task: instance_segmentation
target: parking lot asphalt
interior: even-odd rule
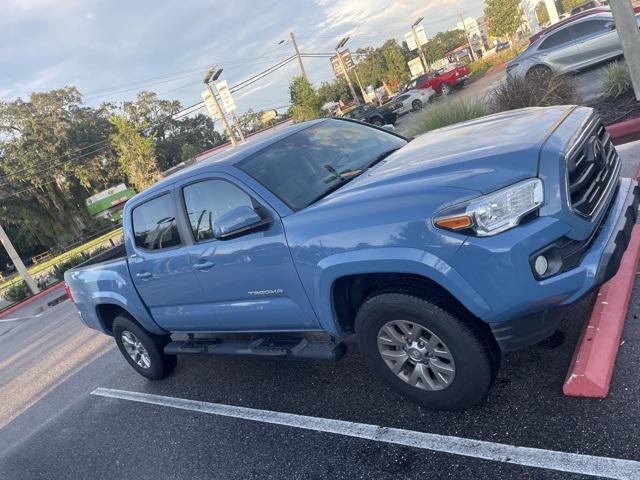
[[[280,412],[308,416],[323,424],[332,419],[406,430],[452,437],[458,441],[467,439],[583,455],[640,461],[640,384],[637,373],[640,356],[640,288],[634,290],[609,397],[603,400],[563,397],[560,390],[592,298],[587,298],[567,309],[560,330],[553,337],[531,348],[505,355],[496,383],[485,402],[464,412],[439,412],[426,410],[404,399],[372,377],[356,347],[350,344],[350,353],[338,363],[302,363],[271,359],[209,358],[181,358],[174,375],[160,382],[150,382],[137,375],[121,357],[110,338],[83,327],[69,301],[46,310],[39,316],[19,321],[0,336],[0,479],[155,478],[212,478],[235,479],[258,478],[332,479],[336,478],[525,479],[575,479],[595,477],[565,472],[551,461],[546,469],[513,464],[507,455],[490,460],[386,442],[382,428],[379,438],[371,439],[240,418],[92,395],[95,388],[108,388],[268,411],[264,417]],[[640,148],[638,143],[620,150],[633,172],[637,166],[630,163]]]

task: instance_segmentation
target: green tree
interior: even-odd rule
[[[560,4],[562,11],[562,13],[566,13],[570,12],[570,10],[579,5],[583,4],[586,0],[560,0]]]
[[[337,102],[341,101],[346,104],[354,100],[353,99],[346,80],[342,77],[331,82],[322,82],[318,90],[318,94],[321,106],[329,102]]]
[[[109,119],[114,128],[114,132],[110,136],[111,143],[116,152],[121,173],[126,176],[129,185],[140,191],[155,183],[161,176],[157,164],[154,142],[152,138],[142,136],[136,126],[123,115],[114,115]]]
[[[484,13],[490,35],[496,37],[506,37],[511,38],[522,24],[522,13],[520,7],[520,0],[485,0]]]
[[[301,76],[297,76],[292,79],[289,87],[291,103],[291,111],[294,122],[299,122],[317,118],[322,116],[320,98],[310,82]]]
[[[546,6],[544,1],[542,1],[537,4],[535,8],[535,12],[538,22],[542,25],[546,24],[550,22],[550,17]]]
[[[25,247],[64,245],[78,239],[90,218],[83,200],[95,191],[105,188],[112,181],[120,180],[112,161],[113,156],[108,144],[110,126],[108,120],[112,107],[107,104],[95,109],[83,106],[81,94],[73,86],[46,92],[34,93],[26,100],[18,99],[12,102],[0,102],[0,195],[2,220],[15,237],[22,239],[22,243],[16,246],[23,256]]]

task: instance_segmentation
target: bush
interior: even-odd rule
[[[498,112],[530,107],[575,104],[579,102],[578,96],[574,87],[565,76],[533,76],[512,78],[500,84],[489,97],[489,108],[494,112]]]
[[[31,292],[24,281],[21,281],[7,288],[3,293],[5,299],[10,302],[17,302],[22,300],[26,298],[31,295]]]
[[[439,128],[483,116],[488,113],[486,106],[481,101],[459,100],[445,100],[437,103],[430,107],[425,109],[423,114],[417,123],[416,128],[409,134],[414,136]]]
[[[618,97],[627,92],[632,86],[630,74],[626,65],[622,62],[614,62],[606,66],[601,76],[601,87],[603,91],[607,96]]]
[[[86,260],[82,255],[75,255],[59,263],[53,267],[52,272],[52,276],[59,280],[64,280],[64,273],[68,270],[82,263]]]

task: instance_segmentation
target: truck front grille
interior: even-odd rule
[[[589,128],[578,143],[572,148],[567,156],[567,182],[569,202],[572,209],[577,215],[588,218],[593,217],[601,208],[605,197],[616,182],[619,173],[620,161],[619,157],[609,135],[600,121],[597,121]]]

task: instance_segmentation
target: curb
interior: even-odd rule
[[[5,310],[0,313],[0,319],[3,318],[28,305],[57,290],[64,288],[64,281],[62,281],[30,297],[19,303],[12,306]]]
[[[615,145],[618,145],[635,141],[640,140],[640,117],[615,124],[607,126],[606,129]]]
[[[605,398],[608,393],[633,286],[637,275],[637,265],[640,258],[640,225],[635,225],[632,231],[629,246],[623,256],[618,273],[608,282],[601,287],[598,293],[596,302],[588,322],[582,332],[571,362],[563,387],[563,394],[567,396],[598,398]]]

